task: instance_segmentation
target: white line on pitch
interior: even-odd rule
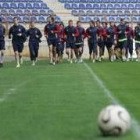
[[[93,80],[95,80],[102,89],[107,97],[112,101],[110,102],[116,103],[114,104],[119,104],[119,101],[116,99],[115,98],[109,89],[107,89],[107,88],[104,84],[103,82],[94,72],[88,65],[87,63],[84,63],[84,65],[93,78]],[[135,133],[136,137],[140,138],[140,126],[138,122],[133,116],[134,115],[130,115],[132,116],[132,124],[133,132]]]

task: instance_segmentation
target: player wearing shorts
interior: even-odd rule
[[[54,23],[54,19],[52,16],[48,18],[48,24],[45,26],[44,31],[44,36],[46,37],[49,48],[49,56],[50,62],[51,64],[55,65],[56,61],[56,47],[57,43],[56,32],[57,28],[55,22]]]
[[[108,28],[107,27],[106,36],[107,34],[106,42],[106,46],[109,54],[109,58],[112,63],[114,60],[114,47],[115,37],[116,31],[115,30],[115,26],[114,22],[111,22]]]
[[[118,45],[121,51],[122,61],[126,61],[126,56],[127,42],[127,35],[128,29],[125,23],[124,19],[121,19],[121,23],[117,26],[117,31],[116,29],[118,41]]]
[[[2,24],[2,19],[0,19],[0,50],[1,54],[0,59],[0,67],[3,67],[4,54],[5,46],[5,28]]]
[[[73,21],[71,20],[68,21],[68,25],[65,29],[65,33],[66,43],[66,53],[68,56],[68,61],[70,61],[70,63],[73,63],[74,54],[75,46],[76,36],[78,36],[78,32],[76,28],[76,27],[73,26]]]
[[[78,36],[76,36],[76,40],[75,45],[76,46],[75,50],[76,58],[77,58],[76,62],[81,63],[83,62],[82,58],[81,58],[83,53],[84,39],[86,35],[85,34],[85,29],[81,26],[81,22],[79,21],[77,21],[77,27],[76,28],[78,32]]]
[[[137,56],[136,61],[140,61],[140,53],[139,55],[140,51],[140,24],[139,22],[135,28],[134,34],[135,38],[135,42],[136,52]]]
[[[38,56],[39,44],[41,42],[40,38],[42,37],[41,31],[37,28],[35,27],[35,23],[36,22],[32,21],[30,23],[30,28],[31,29],[27,30],[27,37],[29,37],[29,44],[30,58],[32,62],[32,66],[35,66],[35,62],[36,62]]]
[[[91,59],[92,56],[93,54],[93,63],[96,61],[97,57],[97,44],[98,42],[97,41],[99,32],[97,27],[95,26],[95,22],[91,21],[89,23],[90,27],[86,30],[86,35],[88,39],[89,52],[90,58],[91,60],[92,58]]]
[[[10,40],[12,35],[12,42],[13,48],[15,55],[15,59],[17,64],[16,67],[18,68],[21,66],[19,65],[23,63],[22,54],[22,52],[24,47],[24,43],[26,40],[26,30],[23,26],[18,23],[18,18],[16,17],[14,17],[13,22],[14,20],[14,24],[9,30],[9,38]]]
[[[128,31],[127,34],[127,49],[126,53],[127,61],[129,61],[129,55],[128,55],[130,52],[130,58],[133,62],[133,40],[134,34],[132,26],[131,28],[128,22],[127,24]]]

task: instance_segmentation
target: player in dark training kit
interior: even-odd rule
[[[75,45],[76,46],[75,50],[76,58],[77,58],[76,62],[80,63],[83,62],[82,57],[81,59],[83,52],[84,43],[84,39],[86,36],[85,29],[81,26],[81,22],[79,21],[77,21],[77,27],[76,28],[78,32],[78,36],[76,36],[76,40]]]
[[[4,54],[5,46],[5,28],[2,24],[2,19],[0,19],[0,50],[1,54],[0,59],[0,67],[4,66],[3,65]]]
[[[18,23],[18,21],[17,17],[14,17],[14,25],[10,28],[9,33],[9,39],[11,39],[11,34],[12,36],[12,41],[13,49],[15,54],[15,58],[17,63],[16,67],[18,68],[21,66],[19,65],[23,63],[22,57],[22,53],[24,45],[24,43],[26,40],[26,31],[24,27]]]
[[[42,37],[41,31],[37,28],[35,26],[35,22],[33,21],[32,20],[30,24],[30,28],[31,29],[27,30],[27,37],[29,37],[29,46],[30,56],[32,63],[33,67],[35,64],[36,60],[38,56],[39,44],[41,42],[40,38]]]
[[[111,22],[109,27],[107,28],[106,33],[107,38],[106,39],[106,46],[109,54],[109,58],[112,63],[114,60],[114,44],[116,37],[115,38],[116,32],[115,28],[116,30],[114,22]]]
[[[134,34],[135,38],[135,42],[136,50],[137,57],[136,61],[140,61],[140,23],[138,23],[138,24],[135,28]]]
[[[127,36],[128,28],[125,23],[124,19],[121,19],[121,21],[120,25],[118,25],[116,30],[118,41],[118,45],[121,50],[122,57],[122,61],[126,61],[126,56],[127,42]]]
[[[65,33],[66,43],[66,53],[68,56],[68,61],[70,61],[70,63],[73,63],[74,54],[75,46],[76,36],[78,36],[78,32],[76,28],[76,27],[73,26],[73,21],[71,20],[68,21],[68,25],[65,29]]]
[[[54,21],[54,18],[53,17],[49,17],[48,19],[48,23],[45,27],[44,30],[44,34],[47,40],[47,41],[49,48],[49,53],[50,63],[54,65],[55,65],[56,61],[56,50],[57,42],[56,33],[57,27]]]
[[[88,40],[89,52],[90,58],[91,60],[91,55],[93,55],[93,63],[96,61],[97,57],[97,47],[98,39],[99,31],[97,27],[96,27],[94,22],[92,21],[89,22],[90,26],[86,31],[87,36]]]

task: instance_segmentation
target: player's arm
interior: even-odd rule
[[[47,24],[44,28],[44,35],[47,39],[48,37],[48,35]]]
[[[12,31],[12,26],[9,30],[8,36],[10,40],[11,39]]]

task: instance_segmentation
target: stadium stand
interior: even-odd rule
[[[59,2],[63,3],[65,8],[69,10],[71,10],[72,15],[77,16],[79,17],[82,22],[89,22],[89,20],[95,20],[100,19],[98,20],[104,21],[104,14],[107,14],[108,16],[108,21],[113,21],[117,22],[121,19],[119,18],[125,18],[126,21],[130,21],[131,20],[128,16],[131,12],[133,15],[133,21],[136,22],[140,21],[140,20],[138,17],[138,16],[140,13],[140,0],[59,0]]]
[[[47,19],[48,15],[55,13],[47,6],[47,4],[40,0],[0,0],[0,18],[4,19],[3,20],[3,22],[7,22],[5,21],[8,20],[8,22],[12,22],[12,18],[15,16],[18,16],[21,23],[22,22],[29,22],[30,20],[34,20],[38,22],[39,23],[45,23]],[[56,21],[60,21],[60,17],[58,16],[56,16]]]

